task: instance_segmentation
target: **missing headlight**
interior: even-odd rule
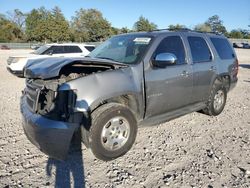
[[[52,119],[63,121],[67,121],[72,113],[74,112],[74,108],[76,99],[76,96],[75,91],[71,90],[61,91],[56,92],[51,90],[45,89],[43,89],[40,93],[37,104],[37,113],[48,117]]]

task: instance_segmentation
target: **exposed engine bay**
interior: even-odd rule
[[[115,69],[120,67],[109,64],[105,65],[101,64],[92,64],[75,62],[64,66],[61,69],[58,76],[51,78],[47,79],[33,78],[26,78],[26,87],[24,91],[24,95],[26,96],[27,103],[32,111],[38,114],[49,117],[51,119],[63,121],[68,121],[70,122],[75,120],[74,106],[76,101],[76,91],[72,90],[59,91],[58,88],[64,83],[83,77],[93,74],[100,73],[106,71]]]
[[[78,63],[74,63],[74,64],[67,65],[61,69],[59,76],[59,80],[64,81],[64,82],[76,79],[80,77],[83,77],[89,75],[89,74],[98,73],[112,69],[116,68],[112,66],[103,65],[83,64]]]

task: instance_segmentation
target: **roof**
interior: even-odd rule
[[[96,46],[92,44],[78,43],[48,43],[50,44],[46,44],[44,45],[50,46],[54,45],[55,46],[63,46],[67,45],[74,46]]]

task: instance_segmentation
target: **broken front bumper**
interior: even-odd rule
[[[22,122],[24,131],[29,140],[43,152],[51,157],[62,160],[65,160],[67,155],[71,140],[72,137],[75,131],[79,126],[79,123],[71,123],[59,121],[51,120],[35,113],[31,112],[29,108],[26,103],[26,98],[24,95],[21,99],[21,104]]]

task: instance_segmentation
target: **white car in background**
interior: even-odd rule
[[[8,58],[7,63],[7,70],[13,74],[19,77],[23,77],[23,71],[25,66],[29,60],[33,60],[41,58],[52,57],[74,57],[85,56],[89,54],[95,47],[94,45],[80,44],[75,44],[71,43],[67,44],[63,43],[65,44],[47,44],[42,46],[35,51],[28,54],[25,54],[17,56],[12,56]]]

